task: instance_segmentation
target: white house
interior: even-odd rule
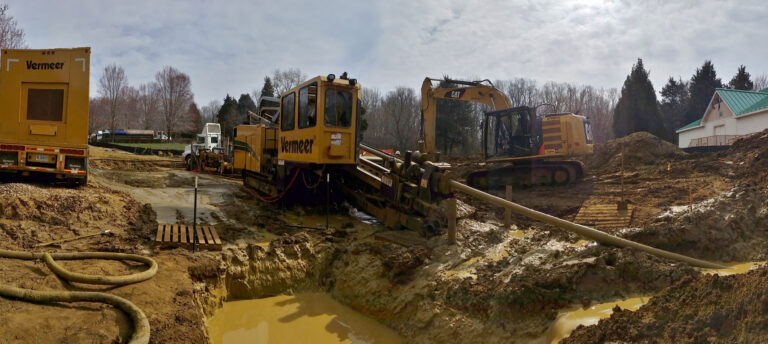
[[[680,148],[714,146],[728,146],[739,137],[761,131],[768,128],[768,87],[758,92],[718,88],[712,98],[701,119],[688,124],[677,130],[679,146]]]

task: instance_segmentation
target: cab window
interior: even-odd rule
[[[282,98],[281,111],[281,130],[286,131],[294,129],[295,111],[295,91]]]
[[[35,89],[31,88],[28,90],[27,101],[27,120],[52,121],[62,121],[63,115],[63,111],[64,89]]]
[[[330,126],[348,128],[351,126],[352,112],[352,95],[350,91],[339,89],[328,89],[325,94],[325,125]]]
[[[303,128],[314,127],[316,124],[316,119],[317,113],[316,109],[317,101],[317,83],[312,84],[304,87],[299,90],[299,99],[298,128]]]

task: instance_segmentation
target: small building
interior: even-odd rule
[[[707,150],[709,148],[730,146],[738,137],[759,132],[768,128],[768,88],[758,91],[748,91],[718,88],[714,94],[706,110],[700,119],[677,129],[679,147],[683,148]]]

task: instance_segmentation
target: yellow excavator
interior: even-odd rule
[[[491,167],[471,172],[467,177],[467,184],[478,189],[491,189],[511,185],[518,187],[529,187],[541,185],[564,185],[580,180],[583,176],[583,165],[580,161],[569,159],[578,155],[591,154],[593,150],[593,139],[589,122],[586,117],[570,113],[557,113],[537,116],[535,109],[527,106],[513,107],[511,100],[488,80],[470,81],[427,78],[423,82],[421,92],[422,139],[419,143],[419,149],[434,159],[439,157],[436,148],[437,100],[442,99],[483,103],[492,110],[485,113],[482,125],[482,143],[485,162]],[[442,81],[457,87],[435,88],[432,81]]]

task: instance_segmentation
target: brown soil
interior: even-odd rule
[[[768,267],[763,267],[742,275],[721,276],[710,274],[695,278],[685,278],[654,297],[646,305],[635,311],[615,309],[611,317],[600,321],[598,325],[578,328],[563,343],[649,342],[682,343],[765,343],[768,339],[768,329],[765,325],[768,314]]]
[[[284,207],[256,202],[237,181],[201,174],[198,220],[215,226],[224,243],[224,251],[192,253],[184,249],[160,250],[151,243],[157,222],[191,222],[191,187],[194,174],[164,163],[163,158],[139,156],[93,148],[90,157],[104,159],[93,165],[88,185],[74,190],[40,185],[0,184],[0,244],[2,248],[33,250],[37,243],[110,229],[114,234],[72,242],[44,250],[84,251],[89,250],[131,252],[149,255],[159,261],[160,273],[149,281],[108,291],[133,301],[149,315],[153,343],[206,343],[205,318],[212,316],[225,300],[260,297],[303,291],[321,291],[396,330],[409,343],[455,342],[472,343],[524,341],[537,338],[546,330],[562,307],[663,292],[659,302],[680,309],[680,317],[687,315],[684,302],[699,306],[685,295],[708,300],[707,289],[726,298],[734,290],[733,303],[722,303],[724,312],[753,308],[736,303],[736,298],[752,295],[763,282],[745,279],[725,285],[727,278],[701,277],[696,269],[630,250],[602,246],[556,228],[514,215],[512,228],[502,227],[503,210],[459,194],[458,246],[446,245],[444,236],[431,238],[425,244],[399,245],[376,239],[376,234],[387,230],[380,225],[364,223],[348,215],[356,212],[341,204],[335,206],[330,229],[305,229],[286,225],[324,227],[323,207]],[[595,156],[586,158],[587,175],[584,181],[567,187],[514,190],[513,201],[572,221],[583,204],[612,203],[624,197],[637,207],[631,228],[611,229],[612,233],[655,246],[711,260],[756,260],[765,258],[766,198],[764,165],[768,159],[768,135],[738,141],[729,153],[686,154],[642,132],[598,147]],[[0,337],[23,343],[54,342],[69,334],[73,342],[119,342],[131,329],[121,312],[99,304],[36,305],[0,298]],[[59,281],[42,263],[2,259],[0,283],[38,289],[81,289]],[[121,275],[138,267],[113,262],[64,263],[75,271]],[[733,332],[722,330],[724,341],[739,341],[749,328],[733,323]],[[627,311],[614,316],[629,319],[615,330],[641,328],[642,324]],[[659,330],[635,337],[640,341],[668,341]],[[713,306],[712,311],[690,319],[719,319],[725,316]],[[478,167],[473,157],[457,161],[467,170]],[[689,190],[694,198],[694,212],[688,210]],[[616,159],[623,146],[624,170]],[[707,322],[691,322],[690,333]],[[755,310],[753,319],[766,319]],[[737,284],[757,283],[754,288]]]
[[[18,287],[40,290],[104,290],[132,301],[147,314],[152,328],[152,342],[160,343],[205,342],[205,332],[202,320],[202,313],[191,296],[195,291],[192,279],[186,271],[188,267],[208,259],[206,254],[194,257],[183,251],[171,251],[155,252],[147,243],[157,227],[151,207],[136,202],[127,195],[104,186],[98,178],[91,178],[88,185],[77,189],[56,188],[45,185],[0,184],[0,247],[13,250],[38,251],[107,251],[143,254],[153,257],[159,263],[159,272],[155,277],[142,283],[112,289],[70,284],[59,279],[41,262],[2,259],[0,266],[0,283]],[[127,337],[131,329],[130,322],[121,312],[107,305],[96,303],[69,303],[42,305],[0,298],[0,343],[107,343],[120,342]],[[110,261],[89,260],[78,262],[61,262],[69,269],[84,273],[114,275],[132,273],[144,268]],[[98,232],[108,230],[111,234],[40,248],[34,247],[36,244]]]

